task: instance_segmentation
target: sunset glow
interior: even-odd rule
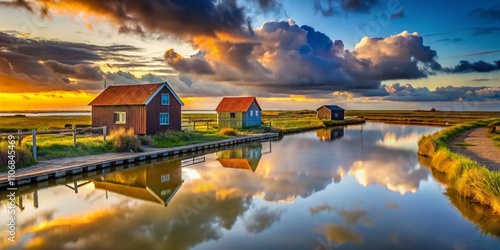
[[[263,100],[263,109],[313,109],[325,103],[341,104],[348,109],[428,109],[433,106],[445,110],[465,110],[469,108],[456,104],[462,102],[474,102],[476,110],[497,110],[500,97],[500,66],[498,42],[498,6],[486,1],[455,5],[453,9],[447,8],[451,1],[443,1],[438,4],[412,1],[355,1],[344,4],[334,4],[330,1],[203,1],[196,3],[164,1],[148,1],[143,5],[138,1],[113,1],[109,2],[37,0],[20,1],[0,0],[0,95],[7,101],[0,110],[71,110],[89,110],[88,101],[104,90],[105,85],[143,84],[167,81],[186,103],[184,109],[213,109],[223,96],[256,96]],[[437,24],[432,20],[447,20]]]

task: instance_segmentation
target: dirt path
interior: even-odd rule
[[[466,156],[479,163],[485,166],[491,170],[495,170],[500,171],[500,149],[496,147],[492,139],[488,137],[488,128],[483,127],[479,128],[473,129],[460,134],[448,143],[449,147],[455,152],[462,155]],[[475,146],[460,147],[455,144],[460,142],[464,142],[469,143]]]

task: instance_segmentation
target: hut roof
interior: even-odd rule
[[[152,100],[154,96],[160,92],[163,87],[167,87],[170,92],[177,101],[183,106],[183,103],[166,81],[165,83],[145,84],[130,85],[110,86],[108,87],[89,104],[93,106],[101,106],[124,105],[146,105]]]
[[[245,112],[250,108],[251,104],[255,101],[255,102],[259,108],[259,110],[262,110],[256,99],[256,97],[224,97],[219,104],[216,109],[217,112]]]
[[[320,108],[324,107],[330,110],[335,111],[340,111],[345,110],[337,105],[324,105],[320,107],[316,110],[322,109]]]
[[[124,184],[108,182],[104,181],[97,180],[93,180],[96,189],[101,189],[108,190],[108,191],[137,199],[148,201],[161,204],[165,206],[169,203],[170,199],[174,196],[182,184],[183,183],[179,183],[172,192],[166,199],[161,197],[148,187],[147,186],[143,187],[132,186]]]

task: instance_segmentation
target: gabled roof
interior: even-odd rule
[[[166,81],[165,83],[129,85],[111,86],[107,88],[88,105],[97,106],[126,105],[147,105],[165,86],[175,99],[183,106],[183,103]]]
[[[230,158],[226,159],[220,158],[216,160],[219,161],[223,167],[227,168],[238,169],[250,170],[255,171],[255,168],[253,168],[248,160],[243,158]]]
[[[182,182],[178,184],[169,196],[165,197],[161,197],[151,189],[147,186],[143,187],[132,186],[125,184],[108,182],[104,181],[97,180],[93,180],[95,188],[107,190],[111,192],[123,195],[129,197],[142,200],[149,201],[162,204],[163,206],[167,206],[170,201],[176,193],[180,189]]]
[[[341,111],[345,110],[337,105],[324,105],[320,107],[316,110],[322,109],[320,108],[324,107],[330,110],[335,111]]]
[[[259,110],[262,110],[255,97],[224,97],[217,107],[216,110],[218,112],[246,112],[254,101],[259,108]]]

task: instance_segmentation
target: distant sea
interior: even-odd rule
[[[3,116],[12,116],[16,115],[35,116],[87,116],[91,115],[91,111],[77,111],[79,112],[72,111],[68,112],[64,111],[58,112],[59,111],[49,112],[23,112],[19,112],[15,111],[17,112],[0,112],[0,117]]]
[[[16,111],[12,112],[6,111],[7,112],[0,111],[0,117],[5,116],[13,116],[19,114],[27,116],[87,116],[91,115],[91,111],[44,111],[36,112],[20,111]],[[200,114],[216,114],[215,110],[182,110],[182,113],[191,114],[195,113]]]

